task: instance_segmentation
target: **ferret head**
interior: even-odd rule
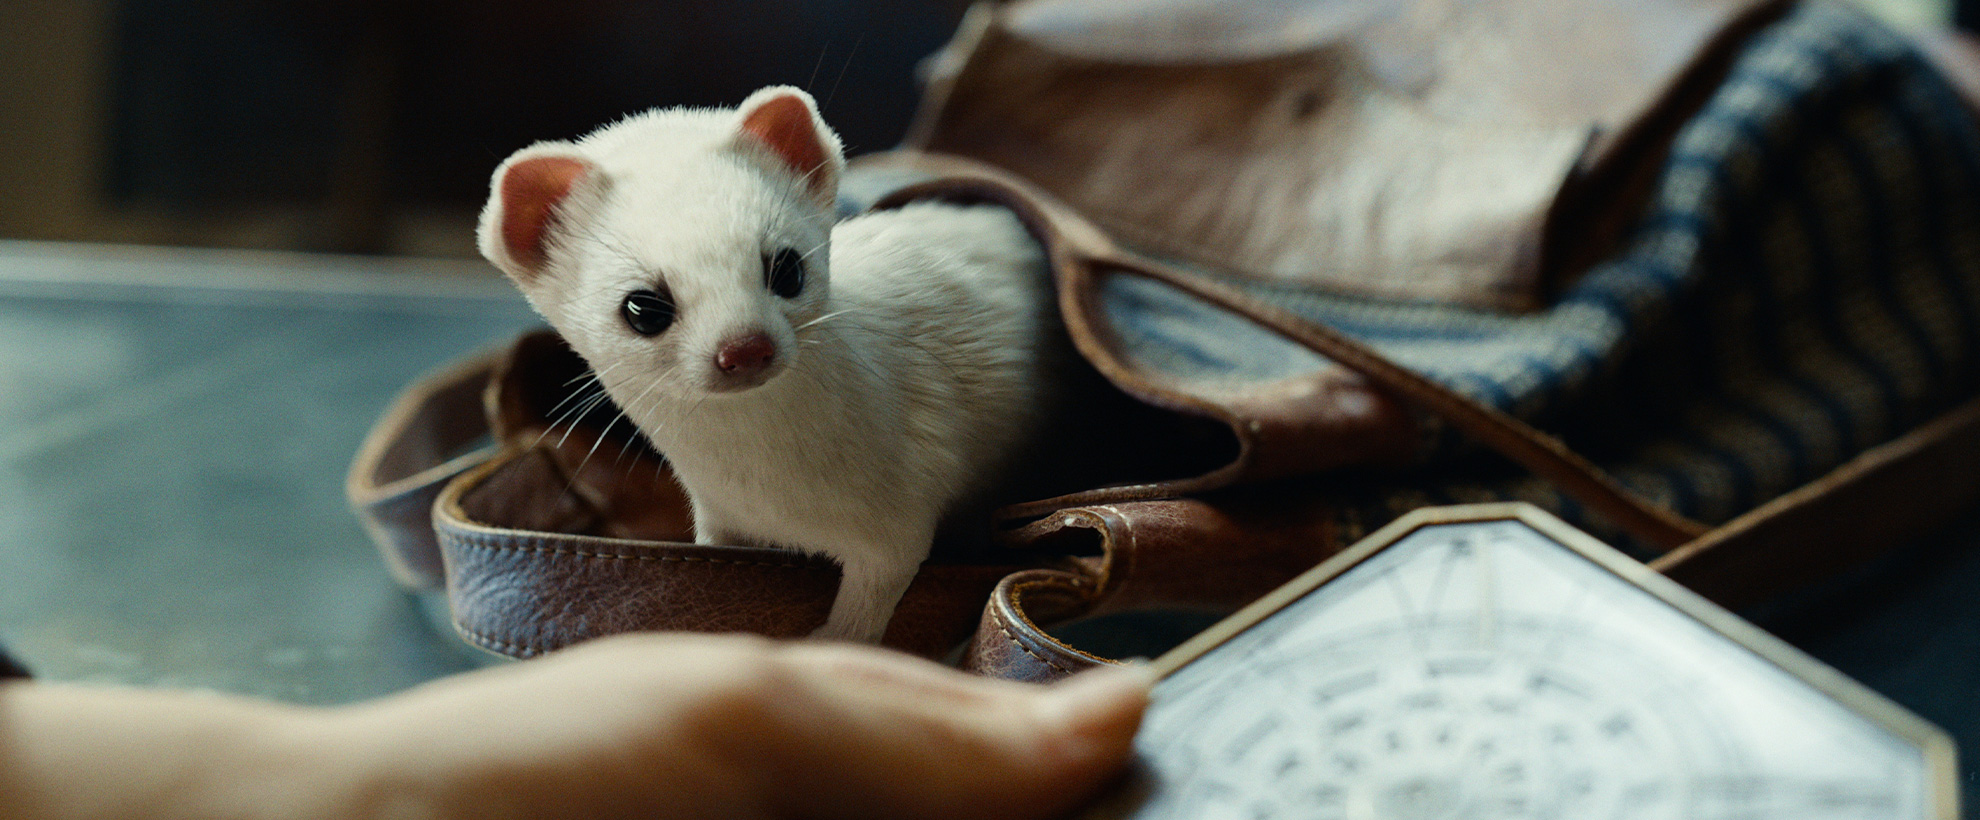
[[[639,114],[573,142],[542,142],[515,153],[496,170],[478,234],[481,252],[516,283],[531,303],[593,367],[606,387],[637,422],[655,406],[749,391],[772,381],[799,355],[799,340],[824,309],[830,285],[828,246],[843,155],[838,138],[820,121],[812,97],[793,87],[769,87],[756,92],[736,110],[669,109]]]

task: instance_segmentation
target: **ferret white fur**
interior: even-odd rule
[[[835,223],[833,203],[843,162],[840,144],[803,90],[775,86],[757,91],[737,109],[668,109],[639,114],[573,142],[545,142],[520,150],[497,169],[480,227],[479,246],[590,365],[610,397],[669,462],[690,498],[698,542],[782,546],[830,556],[843,566],[842,580],[828,620],[814,635],[875,642],[927,553],[942,515],[1001,477],[1041,420],[1052,295],[1038,248],[1011,213],[994,207],[917,204]],[[634,329],[625,303],[640,291],[671,302],[674,320],[652,336]],[[790,294],[789,257],[783,259],[782,297],[767,284],[780,251],[803,259],[802,288]],[[637,297],[646,323],[657,324],[653,298]]]

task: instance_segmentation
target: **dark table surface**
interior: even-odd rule
[[[534,317],[506,282],[476,263],[224,253],[0,242],[0,641],[45,679],[212,689],[302,703],[340,703],[382,694],[487,662],[477,651],[435,628],[422,603],[394,586],[341,496],[344,471],[365,431],[392,396],[417,374],[535,325]],[[1922,543],[1908,545],[1851,579],[1746,613],[1756,622],[1948,730],[1961,745],[1964,790],[1980,791],[1980,511]]]
[[[476,665],[475,650],[430,628],[417,603],[395,587],[342,498],[343,472],[369,426],[392,396],[419,373],[533,325],[533,316],[512,286],[481,264],[0,243],[0,640],[41,678],[216,689],[303,703],[346,703]]]

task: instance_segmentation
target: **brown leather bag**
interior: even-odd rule
[[[1000,204],[1017,212],[1047,252],[1069,336],[1100,379],[1071,461],[1046,470],[1064,492],[1004,508],[994,545],[940,544],[903,600],[884,642],[936,658],[962,645],[961,666],[1007,677],[1047,680],[1102,661],[1045,631],[1069,619],[1142,609],[1234,610],[1345,546],[1367,527],[1333,502],[1340,473],[1423,463],[1426,439],[1447,427],[1519,464],[1656,556],[1651,565],[1725,604],[1739,605],[1802,586],[1926,530],[1980,497],[1980,481],[1946,481],[1980,457],[1980,403],[1970,403],[1856,456],[1822,478],[1711,529],[1634,494],[1548,433],[1393,362],[1348,336],[1258,296],[1258,281],[1375,296],[1460,302],[1503,311],[1537,307],[1618,242],[1660,167],[1670,138],[1720,80],[1746,39],[1785,11],[1785,3],[1504,3],[1368,3],[1377,13],[1352,25],[1309,25],[1301,42],[1261,41],[1237,20],[1224,41],[1159,41],[1130,25],[1102,38],[1066,4],[1036,2],[975,15],[941,63],[909,149],[860,161],[848,176],[890,191],[874,208],[927,198]],[[797,637],[822,623],[836,589],[836,568],[825,560],[781,550],[689,544],[686,505],[659,457],[628,437],[606,409],[559,416],[569,381],[585,368],[553,335],[536,334],[438,373],[409,388],[379,423],[353,463],[348,493],[404,585],[446,589],[458,632],[477,646],[522,658],[602,634],[641,629],[733,630]],[[1239,386],[1185,381],[1137,357],[1103,298],[1116,278],[1152,281],[1323,358],[1299,375]],[[1414,98],[1446,116],[1434,124],[1382,112],[1396,92],[1365,73],[1414,61],[1431,67]],[[1551,37],[1563,25],[1645,48],[1612,67],[1581,40]],[[1344,257],[1331,254],[1375,221],[1420,224]],[[1588,87],[1566,93],[1540,69],[1595,64],[1614,69],[1574,77]],[[1530,103],[1513,117],[1484,117],[1473,101],[1491,93]],[[1508,37],[1522,46],[1502,65],[1470,62]],[[1446,165],[1412,176],[1411,166],[1429,156]],[[1129,173],[1156,164],[1174,173]],[[1106,50],[1133,47],[1137,61]]]

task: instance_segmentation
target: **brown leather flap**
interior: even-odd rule
[[[397,581],[410,589],[438,589],[445,585],[444,572],[429,515],[434,500],[448,481],[491,458],[497,450],[488,440],[488,426],[482,410],[482,393],[504,351],[492,350],[468,357],[421,377],[400,394],[376,422],[361,445],[346,476],[345,495]]]
[[[979,6],[939,60],[908,145],[983,160],[1034,182],[1136,247],[1249,276],[1348,293],[1528,310],[1544,302],[1543,247],[1551,207],[1567,182],[1614,162],[1656,164],[1656,148],[1621,138],[1662,108],[1695,105],[1689,75],[1714,71],[1736,38],[1721,32],[1752,29],[1788,4],[1758,0],[1529,0],[1230,3],[1217,0],[1107,3],[1032,0],[999,7]],[[1634,212],[1613,185],[1582,204]]]

